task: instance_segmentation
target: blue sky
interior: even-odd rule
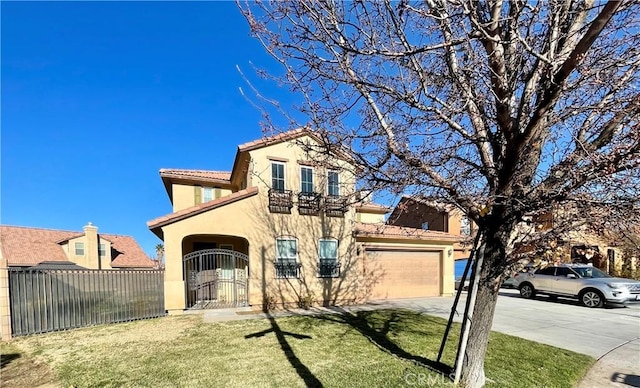
[[[134,236],[148,255],[153,255],[155,245],[161,241],[147,229],[145,222],[172,211],[158,172],[160,168],[179,168],[231,170],[237,145],[260,137],[260,113],[243,98],[238,87],[246,88],[245,82],[236,69],[236,64],[266,94],[287,104],[294,100],[287,91],[256,77],[251,64],[274,71],[279,69],[256,40],[250,37],[247,24],[233,2],[1,2],[1,129],[0,222],[4,224],[80,231],[88,221],[99,227],[99,232]]]

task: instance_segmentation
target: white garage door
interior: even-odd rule
[[[367,250],[367,277],[371,282],[371,299],[422,297],[429,296],[439,296],[441,287],[440,252],[418,251]]]

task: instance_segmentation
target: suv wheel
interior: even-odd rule
[[[583,291],[580,295],[580,301],[582,305],[591,308],[598,308],[604,306],[604,298],[602,294],[598,291],[591,289]]]
[[[525,284],[521,284],[519,288],[520,294],[523,298],[530,299],[534,297],[536,293],[535,288],[529,283],[523,283]]]

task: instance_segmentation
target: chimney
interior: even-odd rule
[[[98,237],[97,230],[99,229],[90,222],[83,227],[85,238],[85,261],[87,268],[94,269],[100,269],[100,266],[98,250]]]

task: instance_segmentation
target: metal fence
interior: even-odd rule
[[[16,336],[62,330],[81,327],[158,317],[166,314],[164,303],[164,271],[158,270],[19,270],[11,269],[9,273],[9,282],[12,334]]]

